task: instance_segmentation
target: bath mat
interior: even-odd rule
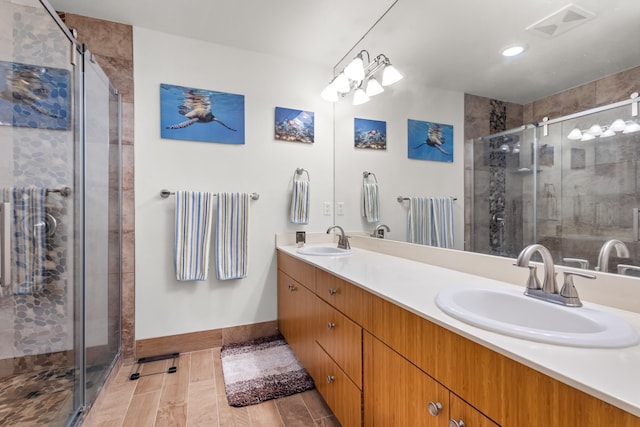
[[[229,405],[236,407],[241,407],[257,404],[268,400],[287,396],[314,388],[313,380],[300,364],[281,334],[240,343],[224,345],[221,350],[221,357],[226,393]]]

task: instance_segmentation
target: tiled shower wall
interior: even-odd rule
[[[472,161],[472,151],[473,145],[470,139],[488,135],[501,130],[495,128],[496,107],[502,104],[506,117],[505,121],[506,125],[505,129],[511,129],[522,125],[541,121],[545,117],[552,119],[604,105],[628,99],[631,93],[638,91],[638,83],[640,79],[640,66],[568,90],[539,100],[523,106],[515,104],[501,103],[491,99],[465,94],[465,250],[471,250],[471,240],[470,227],[472,223],[471,211],[473,166]],[[497,185],[490,190],[494,193],[487,197],[487,206],[476,206],[475,209],[483,209],[490,213],[489,200],[499,199],[504,195],[503,186]],[[489,230],[489,220],[486,225],[475,223],[476,232],[494,238],[494,230]],[[499,183],[501,173],[498,167],[492,169],[492,179]],[[545,242],[549,244],[562,244],[558,242]],[[597,252],[597,247],[590,252]]]
[[[32,370],[35,366],[57,364],[64,366],[70,364],[68,358],[73,345],[73,324],[74,320],[72,279],[73,271],[73,240],[66,238],[74,232],[68,228],[73,222],[73,204],[71,198],[66,198],[58,193],[49,193],[46,198],[45,207],[47,213],[56,219],[58,225],[54,234],[46,239],[47,250],[42,292],[25,295],[13,295],[12,289],[6,288],[0,301],[0,376]],[[57,131],[7,126],[1,126],[0,131],[0,140],[4,141],[1,166],[2,180],[18,187],[34,185],[51,189],[73,186],[73,129]],[[0,34],[0,60],[70,70],[70,43],[41,7],[34,7],[4,1]],[[73,80],[73,72],[68,74]]]
[[[78,40],[87,46],[113,85],[122,96],[122,241],[121,272],[122,294],[121,298],[122,342],[123,357],[130,359],[135,357],[135,296],[134,227],[134,94],[133,71],[133,35],[132,26],[60,12],[58,13],[68,27],[76,30]]]

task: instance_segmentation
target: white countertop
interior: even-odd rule
[[[297,245],[278,245],[278,249],[331,273],[445,328],[575,388],[640,417],[640,345],[619,349],[603,349],[581,348],[547,344],[515,338],[475,327],[453,318],[442,312],[435,304],[434,299],[439,291],[447,286],[477,285],[519,288],[523,289],[524,284],[519,286],[504,282],[359,248],[354,248],[354,253],[344,256],[305,256],[296,252]],[[586,306],[614,314],[629,322],[636,330],[640,332],[640,314],[586,302]]]

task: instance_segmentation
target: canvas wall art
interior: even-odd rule
[[[179,86],[168,84],[161,84],[160,90],[161,112],[161,138],[233,144],[245,144],[245,138],[244,96],[235,94]]]
[[[35,65],[0,61],[0,125],[59,130],[66,130],[70,128],[70,96],[69,92],[70,74],[68,70]]]
[[[280,107],[276,107],[275,114],[275,139],[286,141],[308,143],[314,143],[314,127],[315,125],[313,112],[284,108]]]
[[[386,150],[386,134],[387,136],[386,127],[386,122],[380,121],[356,118],[354,120],[354,144],[355,148],[370,149],[379,149]]]
[[[454,155],[453,144],[453,126],[449,125],[408,119],[408,157],[413,159],[439,161],[442,162],[453,162]]]

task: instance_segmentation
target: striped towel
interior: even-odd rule
[[[432,245],[443,248],[453,248],[453,242],[454,238],[453,229],[453,198],[448,197],[431,198],[433,233]]]
[[[239,279],[247,276],[248,264],[248,252],[247,248],[248,238],[248,220],[250,197],[249,193],[218,193],[218,208],[216,226],[216,254],[217,274],[219,280]]]
[[[215,194],[202,192],[176,191],[175,220],[175,260],[176,278],[180,281],[206,280],[208,275],[212,216],[212,199]]]
[[[27,187],[25,188],[5,188],[2,193],[3,201],[11,203],[12,207],[11,215],[12,239],[12,276],[10,280],[13,284],[11,291],[15,294],[32,294],[42,291],[44,284],[43,280],[46,249],[46,233],[42,226],[45,222],[45,206],[46,188]]]
[[[361,215],[366,218],[367,222],[371,223],[379,221],[379,199],[378,184],[375,182],[369,183],[363,181],[361,207]]]
[[[309,190],[310,182],[306,180],[295,180],[294,178],[293,183],[290,216],[290,222],[294,224],[308,224],[309,220]]]
[[[449,197],[432,198],[422,197],[411,197],[408,218],[407,236],[410,243],[414,243],[445,248],[453,248],[453,199]]]

